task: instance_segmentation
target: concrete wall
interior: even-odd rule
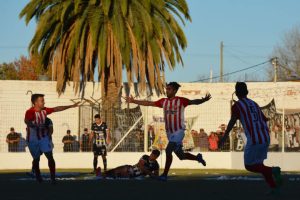
[[[244,169],[243,158],[243,152],[204,152],[203,155],[208,165],[205,167],[198,163],[193,161],[180,161],[175,155],[173,161],[172,168],[183,169],[235,169],[242,170]],[[93,155],[90,151],[89,153],[55,153],[54,156],[57,168],[62,169],[92,169]],[[265,163],[266,165],[273,166],[280,166],[285,171],[300,171],[300,158],[299,153],[272,153],[274,152],[268,154],[268,158]],[[15,169],[31,169],[31,165],[32,159],[29,153],[0,153],[0,170]],[[113,153],[108,153],[108,168],[112,168],[126,164],[136,164],[140,157],[145,153],[125,153],[115,152]],[[47,160],[44,155],[41,157],[41,169],[47,169],[48,167]],[[161,168],[163,168],[165,163],[165,154],[163,153],[158,159]],[[99,157],[100,166],[102,166],[102,159]]]

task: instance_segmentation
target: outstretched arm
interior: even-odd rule
[[[237,120],[237,117],[234,115],[233,114],[229,122],[226,130],[224,134],[224,135],[219,142],[219,148],[223,146],[224,143],[229,135],[230,132],[234,126]]]
[[[206,96],[200,99],[189,100],[188,105],[198,105],[210,100],[211,98],[211,94],[209,93],[207,93]]]
[[[127,103],[133,103],[138,105],[147,106],[155,106],[155,102],[151,101],[141,100],[135,100],[131,95],[130,97],[128,96],[123,99],[125,99]]]
[[[72,105],[66,106],[61,106],[55,107],[53,108],[53,112],[58,112],[66,110],[66,109],[78,107],[78,106],[80,102],[78,102]]]

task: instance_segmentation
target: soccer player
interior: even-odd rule
[[[102,157],[104,167],[104,171],[108,170],[107,169],[107,157],[106,159],[107,154],[107,150],[106,146],[110,140],[109,135],[109,130],[105,122],[103,122],[99,114],[96,114],[94,117],[95,121],[92,125],[91,130],[90,140],[93,144],[93,155],[94,153],[93,166],[94,170],[93,173],[95,173],[97,168],[98,162],[98,156],[101,155]]]
[[[32,94],[31,99],[33,106],[25,112],[25,122],[27,126],[27,137],[28,147],[33,158],[33,166],[37,181],[42,183],[42,179],[39,166],[40,157],[43,152],[48,160],[48,164],[50,171],[51,180],[52,184],[56,184],[55,175],[55,163],[52,152],[53,144],[52,146],[51,136],[49,133],[49,124],[47,128],[46,119],[48,115],[54,112],[57,112],[76,107],[78,106],[79,102],[72,105],[66,106],[61,106],[50,108],[45,107],[44,94]]]
[[[48,133],[50,141],[51,146],[52,144],[52,148],[53,150],[54,146],[52,139],[53,131],[53,123],[51,119],[47,117],[45,121],[45,128],[48,129]],[[36,177],[34,167],[34,159],[32,162],[32,167],[31,172],[27,172],[26,174],[31,177],[34,178]],[[41,155],[43,154],[41,151]]]
[[[232,108],[232,114],[223,138],[220,140],[219,144],[220,148],[224,143],[235,124],[238,119],[240,120],[243,127],[246,135],[247,141],[244,152],[244,161],[245,167],[248,171],[256,173],[261,173],[264,177],[266,181],[271,188],[271,193],[278,193],[282,180],[280,167],[271,167],[265,166],[263,162],[267,158],[268,148],[270,143],[270,139],[269,132],[267,124],[267,119],[264,115],[257,103],[247,97],[248,91],[246,83],[242,82],[237,82],[235,86],[235,93],[239,100],[235,102]]]
[[[167,181],[167,177],[170,167],[172,163],[172,152],[174,152],[180,160],[192,160],[200,162],[203,166],[207,166],[205,161],[200,153],[196,156],[192,154],[188,153],[184,153],[182,146],[182,141],[184,137],[185,133],[184,114],[184,109],[189,105],[198,105],[203,103],[211,99],[211,94],[206,94],[205,98],[199,99],[189,100],[189,99],[182,97],[175,96],[180,86],[177,82],[171,82],[167,84],[166,91],[167,98],[163,98],[155,102],[151,101],[136,100],[132,97],[126,97],[125,99],[127,103],[133,103],[138,105],[147,106],[151,106],[163,108],[164,114],[165,127],[167,135],[169,142],[166,149],[166,159],[165,168],[163,174],[158,178],[163,181]]]
[[[134,178],[142,176],[148,176],[152,178],[154,178],[158,177],[159,173],[159,165],[157,161],[157,159],[160,155],[160,151],[158,150],[153,150],[150,155],[151,156],[147,155],[146,154],[142,156],[137,164],[133,165],[125,165],[117,167],[113,169],[109,170],[102,175],[103,177],[116,178]],[[101,177],[101,170],[102,169],[98,168],[97,175]]]

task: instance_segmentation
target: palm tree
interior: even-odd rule
[[[187,3],[183,0],[46,0],[31,0],[23,9],[20,14],[20,18],[25,18],[27,25],[34,17],[37,21],[37,29],[29,45],[29,54],[41,56],[41,65],[47,69],[53,65],[54,74],[57,81],[57,90],[59,94],[63,93],[68,82],[73,80],[75,92],[83,92],[86,81],[94,81],[94,73],[98,74],[98,81],[101,81],[103,107],[109,114],[113,106],[118,105],[119,92],[123,82],[122,75],[123,70],[126,70],[128,84],[131,88],[133,82],[137,82],[141,91],[145,90],[148,84],[150,89],[156,89],[159,93],[163,93],[164,83],[162,78],[166,65],[172,70],[177,63],[183,64],[180,51],[186,49],[187,41],[183,31],[178,22],[180,20],[184,25],[185,19],[191,20]]]

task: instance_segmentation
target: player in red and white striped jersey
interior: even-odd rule
[[[190,100],[186,98],[182,97],[175,96],[180,86],[177,82],[171,82],[167,84],[166,90],[167,98],[163,98],[155,102],[151,101],[144,101],[136,100],[132,97],[127,97],[125,98],[128,103],[134,103],[140,105],[147,106],[151,106],[163,108],[164,114],[165,127],[167,134],[169,142],[166,149],[166,161],[165,168],[163,173],[160,177],[160,180],[167,180],[167,176],[173,159],[172,152],[174,152],[180,160],[194,160],[199,162],[206,166],[206,163],[202,157],[200,153],[196,156],[192,154],[188,153],[184,153],[182,147],[182,141],[184,137],[185,126],[184,121],[184,109],[189,105],[198,105],[203,103],[211,99],[211,95],[207,94],[204,98],[200,99]]]
[[[278,192],[278,188],[282,182],[280,168],[278,167],[268,167],[263,164],[264,160],[267,158],[268,148],[270,141],[269,131],[267,123],[267,119],[261,110],[257,103],[247,97],[248,91],[246,83],[242,82],[237,82],[235,88],[235,93],[239,99],[232,107],[232,114],[223,138],[220,141],[219,146],[222,146],[236,122],[239,119],[245,131],[245,134],[247,138],[247,141],[244,152],[244,160],[245,168],[249,171],[257,173],[261,173],[265,178],[267,182],[272,189],[272,192]]]
[[[52,183],[55,183],[55,162],[53,158],[52,151],[53,146],[51,140],[51,136],[49,132],[49,128],[45,122],[48,115],[54,112],[57,112],[65,110],[69,108],[73,108],[78,106],[79,102],[73,105],[67,106],[60,106],[52,108],[48,108],[44,107],[45,103],[43,94],[33,94],[31,97],[31,101],[34,106],[27,110],[25,114],[25,122],[27,126],[27,137],[28,147],[33,158],[33,166],[35,173],[37,181],[41,182],[42,180],[39,167],[40,156],[43,152],[47,158],[50,171],[51,179]]]

